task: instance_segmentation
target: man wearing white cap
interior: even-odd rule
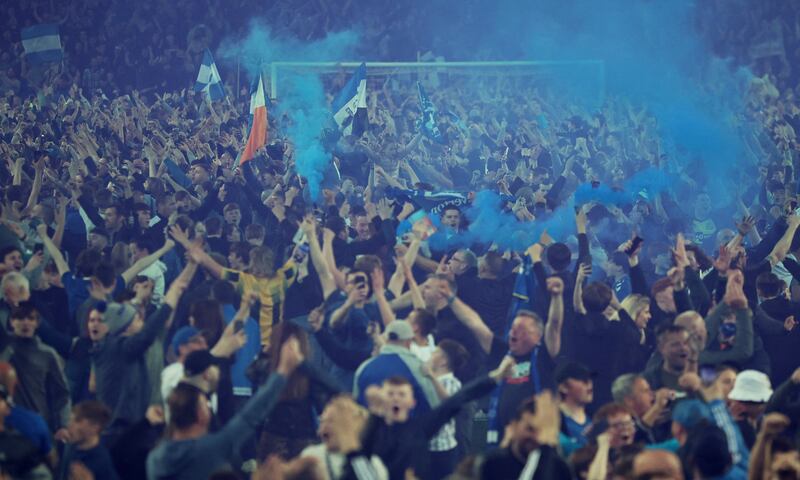
[[[737,422],[747,447],[752,450],[756,437],[767,403],[771,397],[773,392],[769,378],[765,373],[755,370],[744,370],[737,375],[733,389],[728,396],[729,402],[729,409],[732,415]]]

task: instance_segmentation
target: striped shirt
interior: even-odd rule
[[[457,443],[455,436],[455,420],[452,419],[445,424],[429,442],[429,450],[435,452],[449,451],[457,447]],[[436,378],[450,397],[460,390],[462,386],[461,382],[452,373],[448,373]]]

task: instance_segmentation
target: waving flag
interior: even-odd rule
[[[210,51],[206,48],[202,63],[200,67],[194,89],[196,92],[205,91],[211,101],[219,100],[224,98],[225,94],[220,75],[213,59]]]
[[[59,62],[63,57],[63,52],[60,40],[59,26],[50,24],[41,24],[26,28],[21,31],[21,38],[25,52],[26,59],[32,64],[40,64],[50,62]]]
[[[438,143],[445,144],[444,139],[438,127],[437,120],[436,122],[437,111],[435,107],[428,97],[420,82],[417,82],[418,92],[421,110],[422,110],[422,117],[417,123],[418,128],[427,136]]]
[[[368,122],[367,116],[366,93],[366,66],[363,62],[334,100],[332,104],[332,108],[334,115],[334,119],[343,135],[350,135],[361,136],[366,129]]]
[[[410,190],[390,187],[385,190],[387,196],[401,203],[408,202],[412,203],[416,207],[425,210],[434,215],[440,214],[445,207],[450,206],[462,207],[469,203],[469,199],[467,194],[455,191],[445,191],[433,192],[421,190]]]
[[[257,151],[266,145],[267,135],[267,119],[266,98],[262,79],[260,75],[257,86],[251,96],[250,112],[252,116],[252,123],[247,143],[240,157],[240,165],[254,158]]]

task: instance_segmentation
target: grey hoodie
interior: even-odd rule
[[[174,480],[194,480],[207,478],[213,473],[229,467],[230,460],[237,455],[243,442],[255,431],[256,427],[268,417],[279,399],[288,379],[276,373],[271,375],[266,383],[220,431],[196,439],[175,441],[166,440],[159,444],[149,455],[147,461],[147,480],[167,479]]]

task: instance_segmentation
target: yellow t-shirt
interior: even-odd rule
[[[258,294],[260,303],[259,322],[262,348],[268,349],[270,345],[273,325],[280,323],[283,319],[283,305],[287,290],[295,281],[297,270],[295,263],[290,259],[283,267],[278,270],[274,276],[267,278],[260,278],[248,273],[235,270],[223,269],[223,278],[236,284],[239,293],[254,292]]]

